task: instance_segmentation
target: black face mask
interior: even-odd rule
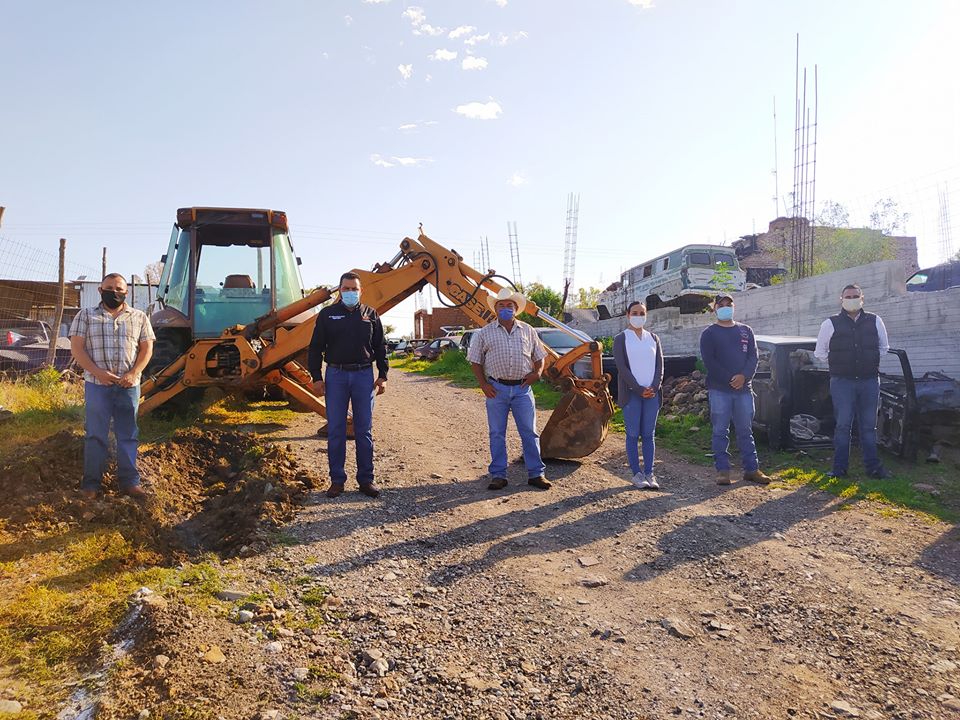
[[[100,293],[103,305],[107,308],[112,310],[120,307],[125,302],[126,293],[110,290],[100,290]]]

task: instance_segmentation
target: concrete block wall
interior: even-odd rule
[[[839,297],[845,284],[858,283],[865,293],[865,308],[880,315],[884,321],[893,347],[907,350],[914,373],[918,376],[928,371],[940,371],[960,379],[960,288],[934,293],[908,293],[905,288],[903,263],[897,261],[884,261],[801,280],[735,294],[736,319],[751,325],[757,334],[815,336],[823,320],[839,311]],[[700,332],[714,320],[712,313],[697,315],[680,315],[676,307],[650,311],[648,323],[651,330],[660,336],[666,354],[698,354]],[[589,319],[582,314],[575,315],[571,325],[593,336],[615,335],[626,326],[625,316],[602,321]],[[884,359],[883,369],[888,372],[899,372],[899,364],[893,356]]]

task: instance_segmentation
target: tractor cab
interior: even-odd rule
[[[157,327],[188,329],[194,338],[219,337],[226,328],[249,323],[255,319],[302,298],[304,294],[296,256],[289,238],[286,213],[269,210],[209,208],[183,208],[178,210],[167,253],[162,257],[163,267],[157,296],[159,311],[154,315]]]

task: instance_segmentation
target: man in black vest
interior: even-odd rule
[[[857,284],[850,284],[843,289],[841,297],[842,311],[823,322],[818,335],[815,356],[828,362],[830,374],[830,387],[835,419],[834,447],[835,451],[831,477],[846,477],[848,470],[852,422],[856,417],[865,467],[870,478],[885,479],[892,476],[883,466],[878,454],[876,430],[879,401],[879,367],[881,358],[889,349],[888,337],[882,318],[863,310],[863,292]]]

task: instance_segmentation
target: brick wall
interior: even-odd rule
[[[915,374],[938,370],[960,379],[960,288],[934,293],[907,293],[905,285],[903,264],[897,261],[884,261],[801,280],[735,294],[736,319],[751,325],[757,334],[815,336],[824,318],[839,311],[839,298],[842,286],[856,282],[864,289],[866,309],[882,316],[893,347],[907,350]],[[714,320],[713,314],[681,315],[676,308],[665,308],[649,312],[649,328],[659,336],[666,354],[698,354],[700,332]],[[595,314],[578,313],[570,324],[594,337],[615,335],[626,326],[625,316],[598,322]],[[885,359],[883,370],[898,373],[898,363],[892,355]]]
[[[417,310],[414,315],[414,338],[430,338],[441,337],[446,334],[441,328],[445,326],[462,326],[466,328],[473,328],[477,326],[468,315],[459,308],[438,307],[431,312],[424,310]]]

